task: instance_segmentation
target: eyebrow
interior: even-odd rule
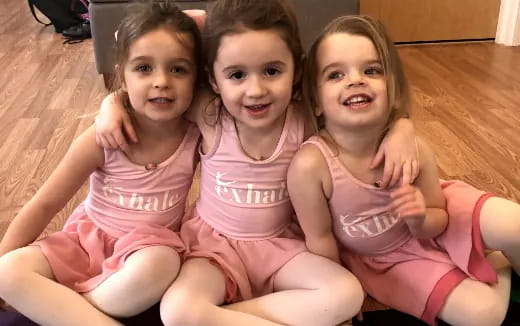
[[[138,56],[134,58],[133,57],[130,61],[129,59],[129,63],[132,63],[142,61],[153,60],[153,57],[149,56]],[[192,60],[183,57],[179,57],[174,59],[170,61],[173,62],[183,62],[187,64],[192,65],[194,64]]]
[[[322,74],[326,72],[329,69],[333,67],[339,66],[343,65],[339,62],[333,62],[324,67],[321,72]],[[381,60],[377,59],[374,59],[363,62],[366,65],[374,64],[378,64],[382,65],[382,64]]]
[[[262,65],[265,66],[274,65],[283,66],[285,67],[287,64],[284,62],[279,60],[274,60],[276,61],[271,61],[264,64]],[[230,65],[232,66],[228,66],[222,69],[223,72],[226,72],[232,70],[236,70],[240,69],[244,67],[244,65]]]

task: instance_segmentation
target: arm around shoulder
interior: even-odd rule
[[[330,175],[325,159],[317,148],[313,145],[304,145],[297,153],[294,157],[289,168],[287,181],[289,194],[301,227],[305,235],[306,243],[309,250],[314,253],[331,259],[339,263],[340,262],[337,244],[332,229],[332,219],[329,209],[327,196],[331,193],[331,184]]]
[[[445,230],[448,222],[445,199],[440,186],[437,166],[435,156],[429,145],[417,137],[417,141],[420,164],[420,173],[415,182],[415,186],[420,190],[424,198],[424,202],[426,207],[426,218],[419,229],[418,227],[416,236],[420,238],[432,238],[437,236]]]
[[[5,235],[0,244],[0,256],[12,250],[26,245],[34,241],[40,234],[52,219],[66,204],[78,190],[93,171],[104,164],[104,156],[103,149],[96,145],[95,138],[94,127],[92,126],[75,140],[57,167],[37,192],[20,211],[9,226]]]

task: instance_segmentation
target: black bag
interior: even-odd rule
[[[88,20],[88,0],[28,0],[29,7],[35,19],[42,24],[47,25],[54,25],[55,31],[60,34],[63,30],[73,26],[81,24],[84,20]],[[43,23],[36,15],[34,7],[35,7],[50,20],[50,23]]]

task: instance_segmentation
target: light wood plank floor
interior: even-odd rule
[[[52,27],[44,27],[33,20],[26,3],[18,0],[2,0],[0,7],[0,64],[2,70],[0,77],[0,166],[0,237],[13,216],[34,193],[58,163],[73,139],[90,125],[102,99],[106,94],[101,77],[95,70],[91,40],[71,45],[64,45],[60,34],[54,34]],[[510,48],[488,43],[471,44],[428,45],[399,47],[413,90],[414,116],[417,132],[431,143],[437,154],[441,177],[462,179],[484,189],[520,202],[520,47]],[[86,186],[54,220],[47,230],[56,230],[85,195]]]

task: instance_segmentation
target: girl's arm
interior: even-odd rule
[[[134,142],[138,142],[138,138],[128,112],[124,108],[120,97],[116,92],[110,94],[103,99],[99,113],[95,120],[95,125],[96,143],[103,148],[112,149],[119,149],[125,151],[128,147],[127,136]],[[214,102],[215,94],[209,89],[203,88],[195,91],[191,105],[183,115],[185,119],[196,124],[200,130],[204,140],[212,144],[217,115]]]
[[[297,153],[292,160],[288,173],[287,185],[289,194],[301,227],[305,235],[305,239],[308,250],[313,253],[326,257],[340,263],[338,248],[332,229],[332,220],[328,205],[328,200],[326,194],[326,190],[331,188],[331,181],[326,162],[321,153],[315,146],[309,145],[304,145]]]
[[[123,106],[122,101],[117,91],[106,96],[102,101],[100,111],[95,120],[96,141],[99,146],[109,149],[120,149],[124,151],[128,148],[127,137],[128,136],[132,142],[138,142],[138,138],[128,113]]]
[[[444,231],[448,222],[445,199],[441,189],[434,155],[428,145],[421,141],[418,141],[418,149],[421,163],[420,168],[420,175],[416,180],[414,185],[404,185],[391,193],[392,201],[392,208],[393,212],[405,220],[411,232],[415,237],[429,239],[438,235]]]
[[[20,211],[9,226],[0,244],[0,256],[14,249],[25,246],[36,240],[55,215],[60,211],[83,184],[88,177],[98,166],[102,166],[104,162],[104,157],[103,150],[96,145],[94,131],[93,127],[91,127],[79,136],[73,143],[58,166],[48,179],[32,198]]]
[[[407,118],[401,118],[394,123],[384,138],[372,163],[371,167],[374,168],[380,165],[384,160],[384,174],[380,186],[383,188],[389,188],[397,184],[402,177],[401,185],[412,183],[419,173],[419,162],[415,138],[415,133],[413,123]]]

